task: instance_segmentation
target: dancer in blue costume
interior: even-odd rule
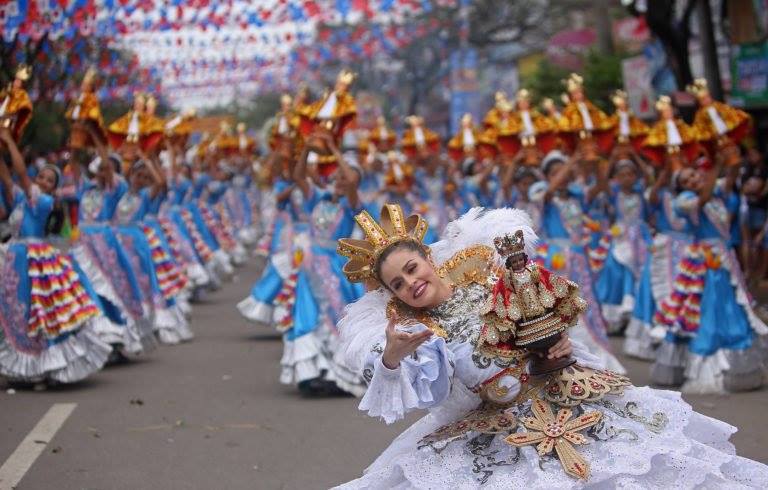
[[[568,277],[580,285],[582,297],[588,302],[588,309],[581,317],[579,323],[583,328],[575,328],[573,335],[587,345],[594,354],[600,356],[611,369],[623,372],[623,368],[617,359],[611,354],[607,336],[607,327],[593,290],[593,278],[588,263],[586,247],[590,238],[584,231],[585,210],[592,198],[600,192],[604,176],[599,176],[597,185],[586,187],[572,180],[581,157],[577,151],[568,159],[560,152],[555,150],[546,156],[542,163],[542,170],[547,180],[547,186],[540,186],[536,195],[531,197],[534,202],[538,202],[542,208],[542,231],[543,239],[537,248],[538,260],[548,269]]]
[[[0,182],[3,206],[13,233],[10,242],[0,247],[0,267],[3,279],[0,285],[0,374],[13,382],[38,383],[49,381],[68,383],[79,381],[101,369],[109,357],[112,348],[101,340],[93,331],[91,322],[102,314],[82,282],[69,257],[56,249],[44,239],[49,218],[54,206],[53,194],[61,180],[60,170],[53,166],[44,166],[37,174],[33,183],[28,176],[21,155],[8,128],[0,128],[0,144],[8,149],[20,187],[14,185],[6,163],[0,160]]]
[[[628,355],[650,361],[656,360],[657,365],[676,363],[673,344],[666,344],[659,349],[656,348],[666,334],[666,329],[657,329],[657,338],[653,337],[653,319],[659,302],[671,294],[677,268],[681,261],[683,253],[693,240],[693,235],[690,221],[680,216],[674,209],[674,194],[669,188],[671,170],[666,166],[660,173],[648,193],[648,201],[650,220],[655,230],[651,247],[647,251],[647,257],[640,276],[636,294],[635,306],[625,334],[624,351]],[[663,384],[671,384],[670,380],[656,379]],[[669,368],[662,371],[669,372]]]
[[[110,224],[120,199],[127,189],[127,183],[114,172],[122,166],[119,157],[108,154],[105,145],[97,143],[98,156],[88,168],[95,176],[90,180],[82,175],[79,166],[73,166],[79,204],[79,215],[80,237],[71,251],[100,296],[116,306],[123,312],[126,323],[126,336],[119,349],[120,353],[136,354],[155,347],[155,342],[151,319],[151,309],[143,296],[129,258]]]
[[[231,183],[224,197],[224,201],[226,209],[237,230],[236,237],[244,246],[249,247],[255,245],[258,237],[257,225],[253,211],[255,205],[249,192],[254,186],[250,169],[249,169],[246,160],[243,164],[239,165],[239,170],[232,178]]]
[[[189,301],[194,282],[187,274],[189,267],[190,260],[196,260],[190,243],[185,243],[179,232],[167,218],[161,218],[161,213],[165,214],[165,210],[170,197],[168,179],[161,173],[159,162],[154,164],[153,168],[162,182],[155,196],[150,198],[146,213],[142,219],[141,228],[149,243],[153,262],[157,273],[159,285],[164,298],[169,305],[175,303],[184,315],[188,316],[191,312]],[[198,273],[203,268],[199,265]],[[171,246],[172,242],[175,246],[176,250]]]
[[[500,183],[497,175],[495,171],[497,166],[489,159],[477,160],[474,158],[467,158],[462,162],[461,167],[463,178],[459,184],[459,191],[464,201],[465,207],[462,211],[462,215],[474,207],[498,208],[500,204],[499,200],[500,192]]]
[[[647,223],[649,215],[648,207],[644,195],[645,182],[642,178],[643,171],[639,160],[622,159],[614,163],[612,171],[614,181],[608,188],[607,196],[614,214],[613,224],[605,234],[598,248],[605,249],[605,258],[599,257],[597,270],[592,271],[596,274],[595,294],[607,323],[609,333],[618,333],[625,327],[635,307],[637,285],[646,261],[651,240],[651,233]]]
[[[730,214],[726,204],[733,189],[737,168],[730,168],[723,182],[717,183],[720,167],[707,172],[694,168],[683,168],[673,179],[673,185],[681,191],[675,200],[675,209],[691,223],[695,240],[686,249],[678,269],[672,293],[661,301],[653,323],[668,330],[668,342],[685,349],[685,362],[683,391],[693,393],[714,393],[755,389],[763,385],[765,342],[768,328],[755,314],[739,263],[730,245],[731,237]],[[670,373],[669,380],[679,376],[679,367],[678,372]]]
[[[544,189],[540,186],[545,185],[543,181],[543,177],[538,169],[520,165],[526,156],[520,151],[511,162],[502,169],[502,175],[501,179],[504,202],[504,206],[520,209],[526,211],[531,218],[534,231],[539,232],[541,225],[541,206],[530,199],[532,188],[536,194],[536,189]]]
[[[188,217],[184,217],[184,222],[188,229],[194,228],[194,230],[189,230],[190,234],[194,234],[204,242],[195,248],[205,247],[210,250],[211,257],[205,261],[214,286],[219,288],[223,277],[229,276],[234,272],[230,257],[221,247],[214,234],[214,230],[210,229],[203,216],[201,208],[207,206],[203,197],[209,183],[213,180],[210,174],[202,168],[198,168],[192,177],[192,185],[189,197],[184,207]]]
[[[214,286],[214,280],[218,280],[213,252],[207,244],[198,229],[191,213],[187,208],[187,204],[191,199],[193,167],[185,162],[179,163],[175,152],[170,151],[171,177],[169,184],[169,196],[165,203],[165,209],[160,222],[167,234],[171,236],[176,235],[179,239],[177,244],[175,254],[184,257],[186,264],[186,272],[188,277],[195,285],[195,294],[199,295],[205,288]],[[163,219],[167,217],[167,222]]]
[[[362,177],[361,177],[358,191],[359,197],[363,206],[370,214],[375,215],[379,212],[383,199],[383,193],[380,191],[384,188],[383,175],[383,156],[374,150],[368,152],[361,160],[361,165]]]
[[[295,186],[290,170],[287,165],[282,165],[274,185],[274,193],[277,211],[269,236],[268,263],[262,274],[261,278],[252,287],[250,295],[238,304],[237,308],[244,317],[252,321],[269,325],[273,324],[274,302],[283,287],[284,280],[290,274],[292,258],[278,252],[291,249],[293,240],[294,224],[301,220],[303,213],[300,201],[300,192]]]
[[[153,251],[147,236],[142,228],[142,222],[152,206],[152,201],[158,199],[164,185],[164,181],[152,162],[146,157],[133,163],[130,169],[128,177],[130,184],[118,201],[114,218],[120,239],[131,261],[144,297],[148,302],[152,310],[153,326],[160,341],[165,344],[176,344],[182,341],[191,340],[193,336],[183,312],[177,303],[174,294],[164,294],[166,289],[177,291],[175,285],[167,284],[164,270],[160,268],[160,263],[153,258]]]
[[[309,234],[297,229],[293,250],[300,251],[301,260],[294,264],[295,283],[294,298],[287,300],[279,310],[278,326],[285,328],[281,380],[285,384],[296,384],[304,394],[335,394],[339,388],[359,396],[364,392],[364,381],[346,369],[334,363],[333,358],[338,340],[336,326],[346,306],[363,296],[365,291],[361,284],[352,284],[343,273],[345,259],[336,253],[337,240],[350,234],[354,228],[354,217],[362,208],[357,191],[361,173],[337,149],[330,137],[326,142],[339,163],[338,169],[331,175],[329,187],[320,188],[307,177],[307,161],[305,153],[294,170],[294,180],[304,196],[305,210],[309,218]]]
[[[447,178],[445,166],[437,156],[431,155],[421,160],[423,165],[415,170],[415,182],[416,186],[414,197],[417,202],[418,213],[426,217],[430,223],[434,223],[434,228],[429,229],[425,238],[425,243],[430,244],[435,243],[449,222],[448,211],[444,197],[444,191]]]
[[[211,172],[212,179],[207,184],[200,198],[202,211],[208,227],[213,234],[219,246],[229,255],[232,264],[239,266],[247,260],[247,254],[243,246],[236,238],[236,232],[223,203],[223,199],[230,186],[230,182],[234,174],[234,170],[227,162],[222,160],[211,166]]]

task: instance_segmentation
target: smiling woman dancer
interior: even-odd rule
[[[405,218],[399,205],[387,205],[378,224],[364,211],[355,218],[365,233],[364,240],[340,239],[339,252],[350,258],[344,269],[349,278],[377,288],[350,307],[340,325],[343,345],[336,355],[351,368],[361,372],[369,385],[359,409],[390,424],[414,409],[428,409],[429,413],[404,433],[366,470],[364,477],[346,484],[342,488],[475,488],[573,488],[599,484],[609,488],[691,488],[703,485],[710,488],[768,487],[768,466],[736,456],[728,439],[736,428],[694,412],[676,393],[632,386],[627,378],[602,369],[599,360],[585,351],[582,345],[564,338],[548,351],[552,359],[573,355],[578,364],[540,376],[530,375],[531,352],[516,346],[514,335],[503,342],[493,337],[485,317],[496,278],[499,260],[493,247],[494,238],[521,230],[523,238],[513,253],[531,255],[536,238],[526,214],[518,210],[473,210],[448,226],[443,240],[428,248],[421,243],[428,226],[420,216]],[[568,288],[560,289],[561,279],[528,262],[528,281],[541,284],[528,299],[538,296],[563,324],[584,304],[575,300],[569,314],[557,305],[579,287],[567,281]],[[558,299],[546,300],[547,290]],[[517,289],[519,276],[510,279]]]

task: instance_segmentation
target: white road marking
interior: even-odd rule
[[[78,404],[72,403],[58,403],[53,405],[34,427],[0,468],[0,490],[11,490],[15,488],[69,417]]]

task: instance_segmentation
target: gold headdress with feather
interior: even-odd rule
[[[400,204],[385,204],[381,212],[381,219],[378,224],[366,210],[355,216],[355,220],[362,229],[365,235],[364,239],[343,238],[338,241],[337,253],[350,259],[343,268],[343,272],[351,282],[366,282],[372,284],[380,285],[374,271],[374,266],[381,253],[395,243],[406,241],[412,241],[421,245],[428,229],[428,223],[420,216],[415,214],[410,216],[406,219]]]

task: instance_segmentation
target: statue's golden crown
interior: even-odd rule
[[[527,101],[531,99],[531,92],[527,89],[519,89],[516,95],[516,100],[518,101],[525,100]]]
[[[518,230],[513,234],[507,234],[494,238],[494,245],[500,256],[504,258],[525,253],[525,244],[524,235],[522,230]]]
[[[411,115],[406,118],[406,122],[412,126],[419,126],[423,124],[423,120],[424,119],[419,116],[415,115]]]
[[[655,105],[657,111],[660,111],[671,107],[672,105],[672,99],[668,96],[664,95],[659,97]]]
[[[365,239],[342,238],[338,242],[337,253],[350,259],[343,268],[344,273],[351,282],[357,282],[380,283],[374,272],[375,264],[381,253],[393,244],[403,241],[411,241],[421,244],[428,229],[428,223],[419,215],[412,215],[405,219],[402,208],[397,204],[385,204],[381,211],[381,219],[378,224],[367,211],[363,211],[354,217],[364,233]]]
[[[628,93],[620,89],[615,91],[614,92],[611,97],[612,102],[617,106],[621,104],[626,102],[628,99]]]
[[[694,82],[686,87],[686,91],[695,96],[696,97],[700,97],[709,93],[708,85],[706,79],[700,78],[696,78]]]
[[[576,90],[583,89],[584,81],[583,77],[573,72],[567,79],[563,81],[565,85],[568,92],[572,92]]]
[[[337,78],[338,81],[347,86],[351,85],[357,77],[356,73],[350,70],[344,69],[339,74]]]

